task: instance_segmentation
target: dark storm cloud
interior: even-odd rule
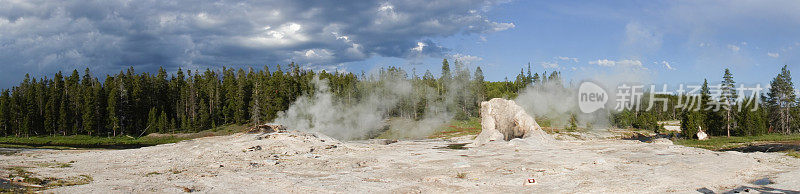
[[[292,61],[303,63],[337,63],[363,60],[374,55],[395,57],[440,56],[448,50],[438,45],[430,39],[460,34],[487,33],[513,28],[513,24],[490,21],[482,14],[496,2],[475,0],[453,1],[448,0],[390,1],[161,1],[138,0],[134,1],[102,0],[98,1],[70,1],[0,0],[0,58],[6,68],[1,69],[3,75],[40,71],[44,72],[67,69],[89,67],[96,71],[117,71],[126,66],[146,67],[191,65],[266,64],[286,63]]]

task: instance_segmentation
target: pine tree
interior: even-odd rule
[[[681,123],[681,133],[683,137],[688,138],[693,138],[697,134],[698,130],[703,129],[707,130],[708,129],[703,127],[705,122],[704,115],[701,111],[695,111],[688,109],[684,109],[681,113],[680,117]]]
[[[737,124],[733,120],[734,118],[732,105],[735,104],[738,97],[735,87],[735,81],[733,81],[733,77],[728,68],[726,68],[723,78],[721,89],[720,103],[721,103],[725,112],[724,122],[726,130],[727,136],[730,137],[732,125]]]
[[[22,125],[20,127],[20,133],[26,137],[30,135],[33,128],[34,119],[33,110],[36,110],[35,105],[31,96],[36,92],[33,90],[30,76],[27,73],[23,82],[19,89],[21,94],[18,97],[20,103],[21,101],[20,117],[22,121]]]
[[[44,127],[45,118],[44,115],[45,112],[47,99],[49,98],[49,94],[47,86],[50,81],[47,77],[39,78],[39,82],[34,85],[35,90],[34,97],[33,95],[36,110],[34,110],[35,122],[33,126],[34,128],[34,134],[39,135],[44,135],[48,134]]]
[[[754,120],[751,124],[751,127],[747,127],[753,131],[753,135],[757,135],[766,134],[768,131],[768,119],[769,121],[767,110],[761,102],[765,102],[766,96],[761,96],[755,97],[762,99],[762,100],[752,99],[754,102],[751,108],[757,108],[753,116]]]
[[[4,136],[9,136],[13,134],[13,132],[11,126],[11,121],[10,117],[11,113],[10,106],[10,97],[9,90],[2,90],[2,94],[0,94],[0,130],[2,130]]]
[[[166,111],[161,111],[161,113],[158,119],[158,126],[157,128],[159,133],[168,133],[170,128],[169,122],[170,124],[170,122],[167,117]]]
[[[96,98],[94,88],[95,84],[92,79],[91,74],[88,68],[86,68],[85,73],[83,80],[82,87],[82,92],[84,103],[83,101],[82,113],[83,129],[88,135],[92,135],[93,131],[94,133],[96,129],[95,125],[96,123],[95,119],[96,115],[95,107],[96,109]]]
[[[170,133],[175,133],[175,129],[179,128],[178,127],[177,124],[175,120],[175,118],[171,118],[170,121],[169,125]]]
[[[704,82],[701,88],[700,95],[701,96],[700,105],[703,116],[703,130],[711,135],[721,135],[718,131],[722,128],[721,121],[722,119],[718,113],[718,112],[713,110],[713,104],[711,96],[710,88],[708,85],[707,79],[704,79]]]
[[[525,85],[528,85],[533,83],[532,69],[531,68],[530,61],[527,65],[526,83]]]
[[[514,82],[514,90],[518,92],[525,88],[526,81],[526,77],[524,73],[524,71],[521,67],[520,72],[517,76]]]
[[[157,117],[158,110],[154,107],[150,109],[148,116],[147,123],[145,129],[147,133],[154,133],[158,131],[159,131],[158,126],[158,115]]]
[[[205,108],[201,108],[199,109],[198,110],[198,115],[196,121],[195,119],[194,131],[196,132],[204,129],[208,129],[211,128],[211,123],[210,112]],[[206,107],[209,105],[208,104],[205,99],[201,98],[199,103],[199,107]]]
[[[171,91],[175,96],[173,102],[175,107],[176,119],[179,120],[175,122],[177,126],[174,128],[187,129],[188,127],[186,124],[186,117],[187,109],[185,101],[186,101],[186,95],[185,90],[186,82],[184,74],[181,68],[179,68],[174,79],[171,80]]]
[[[743,107],[741,109],[737,114],[737,124],[735,129],[736,135],[757,135],[764,134],[766,131],[765,115],[764,108],[759,106],[758,99],[754,98],[746,98],[738,105]]]
[[[791,110],[796,107],[796,97],[794,92],[793,83],[791,80],[790,72],[785,65],[781,70],[781,73],[770,82],[771,88],[768,93],[768,107],[770,108],[769,115],[771,125],[778,131],[787,134],[792,131],[791,122],[793,119]]]
[[[249,102],[250,94],[249,96],[250,88],[250,83],[247,77],[247,75],[243,69],[239,69],[237,73],[237,82],[238,84],[236,92],[235,103],[235,113],[236,123],[243,124],[249,121]]]
[[[486,97],[487,94],[483,72],[481,68],[482,67],[477,67],[474,73],[474,78],[473,85],[475,97],[475,102],[478,106],[482,101],[487,100]]]
[[[261,87],[260,83],[261,83],[260,79],[258,79],[254,82],[253,93],[253,99],[251,102],[250,108],[251,112],[251,123],[252,121],[254,125],[259,125],[261,122],[261,112],[260,95],[260,91]]]
[[[560,72],[556,71],[554,71],[549,75],[548,79],[547,77],[548,82],[553,82],[558,86],[563,86],[563,81],[562,81]]]
[[[54,127],[53,134],[59,133],[64,128],[60,128],[61,124],[60,116],[62,113],[60,112],[62,104],[64,101],[65,88],[65,84],[61,70],[55,74],[53,82],[53,90],[51,96],[53,103],[52,111],[53,113],[53,119],[52,117]]]
[[[63,99],[62,97],[62,102],[60,103],[59,112],[59,116],[58,129],[60,130],[61,134],[62,135],[66,135],[69,133],[71,133],[69,129],[70,129],[72,119],[71,116],[71,112],[70,105],[69,107],[70,102],[65,96]]]
[[[167,73],[165,69],[160,67],[156,75],[156,79],[154,85],[154,92],[153,90],[154,95],[151,97],[154,97],[154,106],[165,112],[165,113],[174,109],[171,99],[174,97],[171,91],[170,93],[169,83],[167,79]]]
[[[235,123],[235,117],[237,98],[238,86],[236,78],[232,68],[223,68],[223,85],[222,87],[225,93],[224,98],[223,116],[226,123]]]
[[[569,125],[567,126],[567,130],[572,131],[573,131],[577,130],[578,122],[576,114],[572,113],[570,115],[569,121]]]
[[[125,82],[130,82],[129,77],[124,74],[120,72],[115,79],[118,88],[118,92],[119,96],[116,103],[118,104],[116,110],[117,116],[119,119],[119,133],[114,135],[118,135],[127,134],[130,130],[130,133],[136,133],[131,129],[134,128],[131,120],[135,119],[133,115],[132,106],[131,104],[133,103],[131,99],[128,84]]]
[[[440,79],[444,80],[448,80],[452,78],[449,64],[450,63],[446,60],[448,59],[443,59],[442,66],[441,71],[442,69],[442,76]]]
[[[109,89],[107,100],[107,104],[106,108],[107,116],[106,115],[107,123],[107,128],[111,130],[111,135],[115,137],[120,129],[120,120],[118,116],[119,105],[118,101],[120,96],[120,91],[121,85],[113,77],[108,76],[105,83]]]

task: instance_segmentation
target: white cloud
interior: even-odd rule
[[[770,57],[774,58],[778,58],[780,56],[779,53],[775,53],[769,52],[766,54]]]
[[[88,64],[95,73],[114,73],[130,65],[141,71],[152,71],[163,64],[168,70],[183,66],[195,66],[202,68],[217,65],[298,63],[314,63],[337,64],[364,60],[372,56],[408,58],[419,57],[444,57],[449,50],[430,40],[462,34],[481,36],[516,27],[513,23],[498,21],[488,18],[485,7],[500,4],[505,0],[425,1],[397,1],[369,0],[354,2],[276,0],[267,2],[244,0],[233,3],[217,3],[208,0],[140,1],[112,0],[83,2],[46,0],[33,3],[26,1],[0,1],[4,4],[0,8],[0,58],[6,66],[15,66],[13,70],[0,71],[0,77],[19,77],[20,72],[40,72],[40,76],[62,70],[85,67],[65,64]]]
[[[638,60],[632,60],[628,59],[617,61],[605,59],[601,59],[603,60],[590,61],[589,64],[594,64],[600,66],[609,67],[613,67],[617,66],[622,67],[634,67],[643,68],[642,62]]]
[[[601,59],[603,60],[591,61],[590,60],[589,64],[595,64],[601,66],[615,66],[617,62],[605,59]]]
[[[636,67],[642,67],[642,62],[638,60],[621,60],[623,61],[618,61],[617,64],[621,66]]]
[[[554,62],[543,62],[539,64],[544,68],[558,68],[561,66],[558,63]]]
[[[284,24],[272,31],[270,26],[263,27],[263,32],[244,37],[240,40],[242,45],[252,47],[271,48],[293,46],[305,42],[309,41],[309,35],[302,32],[303,25],[292,22]]]
[[[565,61],[570,61],[576,62],[580,61],[576,58],[572,58],[568,57],[559,56],[555,58],[557,58],[557,59]]]
[[[417,42],[417,46],[413,48],[410,49],[417,52],[422,52],[423,50],[423,49],[428,45],[422,42]]]
[[[465,64],[473,64],[478,62],[479,61],[484,60],[480,57],[476,56],[468,55],[458,53],[456,54],[450,55],[450,58],[461,62]]]
[[[660,49],[663,41],[662,39],[663,35],[658,31],[648,26],[645,26],[637,22],[629,22],[625,28],[625,32],[626,38],[623,45],[631,52],[641,52],[654,51]]]
[[[299,60],[308,62],[313,63],[324,63],[331,60],[334,56],[333,52],[330,51],[326,49],[307,49],[309,50],[301,51],[296,51],[294,52],[295,60]]]
[[[504,23],[492,22],[493,26],[494,26],[492,30],[493,30],[493,32],[503,31],[516,27],[514,23]]]
[[[728,43],[727,48],[734,52],[738,52],[741,48],[738,46],[730,44],[729,45]]]

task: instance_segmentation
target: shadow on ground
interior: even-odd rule
[[[730,194],[731,193],[751,193],[749,192],[758,193],[783,193],[800,194],[800,191],[771,188],[766,186],[775,183],[769,178],[763,178],[750,182],[755,185],[759,185],[759,187],[741,186],[731,190],[723,192],[722,193]],[[701,193],[710,194],[715,192],[705,187],[695,190]]]
[[[783,142],[779,143],[771,143],[752,145],[734,148],[724,149],[718,151],[737,151],[746,153],[753,152],[780,152],[787,151],[791,150],[800,151],[800,142]]]
[[[643,142],[650,142],[655,139],[662,138],[670,139],[677,138],[675,135],[669,134],[665,134],[647,135],[637,132],[634,133],[634,134],[629,137],[621,138],[624,140],[637,140]]]
[[[740,187],[727,191],[721,193],[727,194],[738,193],[781,193],[796,194],[800,193],[800,191],[789,190],[779,189],[768,187],[754,187],[740,186]],[[712,194],[716,192],[706,188],[701,188],[696,190],[698,191],[698,192],[706,194]]]

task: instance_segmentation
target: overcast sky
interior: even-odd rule
[[[138,72],[154,72],[160,65],[173,72],[179,67],[186,69],[261,66],[297,62],[307,68],[354,72],[369,71],[392,65],[423,72],[428,69],[438,74],[442,58],[462,61],[472,67],[481,66],[489,80],[512,79],[529,61],[536,72],[560,70],[569,78],[577,80],[599,72],[633,69],[647,76],[649,82],[664,83],[701,82],[704,77],[717,82],[725,68],[730,68],[738,82],[767,84],[784,64],[797,73],[800,57],[800,1],[482,1],[460,0],[378,1],[154,1],[144,0],[128,1],[108,0],[94,1],[0,0],[0,74],[3,78],[0,87],[7,88],[20,82],[27,72],[36,77],[49,76],[58,71],[89,68],[96,74],[114,73],[133,65]]]

